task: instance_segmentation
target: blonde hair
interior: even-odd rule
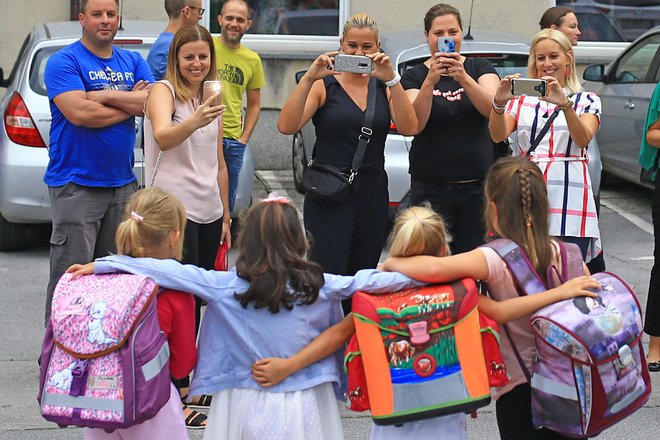
[[[377,41],[380,41],[379,34],[379,29],[378,25],[375,20],[368,15],[364,13],[357,13],[348,18],[344,25],[342,35],[342,41],[346,36],[347,32],[351,29],[356,28],[360,29],[363,28],[367,28],[373,31],[375,35]]]
[[[184,234],[186,219],[186,212],[181,202],[173,195],[164,191],[158,187],[150,187],[138,191],[131,197],[125,209],[123,220],[118,227],[115,238],[118,254],[136,257],[147,257],[157,249],[164,245],[169,239],[171,232],[180,232],[176,258],[181,260],[182,256]]]
[[[390,238],[390,255],[394,257],[405,257],[419,255],[444,256],[449,253],[449,243],[452,239],[448,236],[443,218],[428,206],[414,206],[403,211],[397,217]]]
[[[530,78],[538,78],[538,71],[536,67],[536,46],[540,41],[547,40],[555,41],[560,47],[569,60],[569,65],[570,73],[566,77],[566,87],[572,95],[581,91],[581,87],[577,73],[576,68],[575,58],[572,45],[566,35],[559,31],[554,29],[546,28],[536,34],[531,43],[531,47],[528,62],[528,74]]]
[[[213,38],[209,32],[202,25],[194,24],[182,28],[176,33],[170,46],[168,56],[166,73],[165,78],[172,84],[176,96],[178,100],[184,102],[195,97],[202,98],[203,86],[203,82],[210,80],[217,80],[218,76],[216,59]],[[188,82],[180,75],[177,57],[180,47],[187,43],[201,41],[208,42],[210,54],[210,67],[209,71],[201,83],[198,91],[197,96],[191,96],[189,91],[186,86]]]

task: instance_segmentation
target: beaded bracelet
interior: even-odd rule
[[[492,103],[492,107],[495,112],[495,113],[502,114],[503,114],[506,107],[506,102],[504,105],[500,106],[497,105],[494,98],[493,97]]]

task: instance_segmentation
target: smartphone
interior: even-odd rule
[[[339,54],[335,56],[334,63],[334,70],[340,72],[346,72],[364,74],[370,74],[372,70],[372,62],[369,57],[361,55],[355,55]]]
[[[544,97],[546,96],[546,81],[542,79],[514,78],[511,81],[511,94],[515,96],[525,95],[529,96]]]
[[[209,98],[218,92],[222,92],[222,85],[221,81],[205,81],[203,85],[203,103]],[[222,102],[221,95],[218,95],[215,101],[214,105],[220,105]]]
[[[453,37],[442,37],[438,38],[438,51],[442,53],[448,53],[455,52],[455,41]]]

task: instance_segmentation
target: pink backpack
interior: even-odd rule
[[[578,438],[592,437],[627,417],[646,403],[651,393],[651,382],[641,341],[642,333],[641,307],[633,290],[617,275],[607,272],[593,275],[602,285],[596,298],[581,297],[557,302],[539,310],[531,316],[530,322],[535,334],[537,353],[531,372],[527,370],[517,349],[510,338],[517,359],[531,386],[533,425],[538,428],[545,427],[566,436]],[[484,245],[495,249],[506,263],[516,283],[520,296],[548,290],[519,246],[510,240],[498,239]],[[548,281],[554,271],[562,281],[584,274],[582,256],[577,245],[559,242],[562,262],[561,273],[552,266],[548,268]]]
[[[110,430],[129,427],[152,417],[166,404],[170,396],[169,347],[159,325],[156,302],[158,286],[147,277],[125,274],[91,275],[73,279],[70,274],[64,274],[54,292],[50,318],[42,346],[39,399],[42,417],[61,426],[72,425]]]

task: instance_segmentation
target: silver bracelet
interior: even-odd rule
[[[492,103],[492,107],[495,111],[496,113],[500,113],[500,114],[504,113],[504,111],[506,107],[506,102],[504,105],[500,106],[497,105],[495,99],[496,98],[493,98]]]

